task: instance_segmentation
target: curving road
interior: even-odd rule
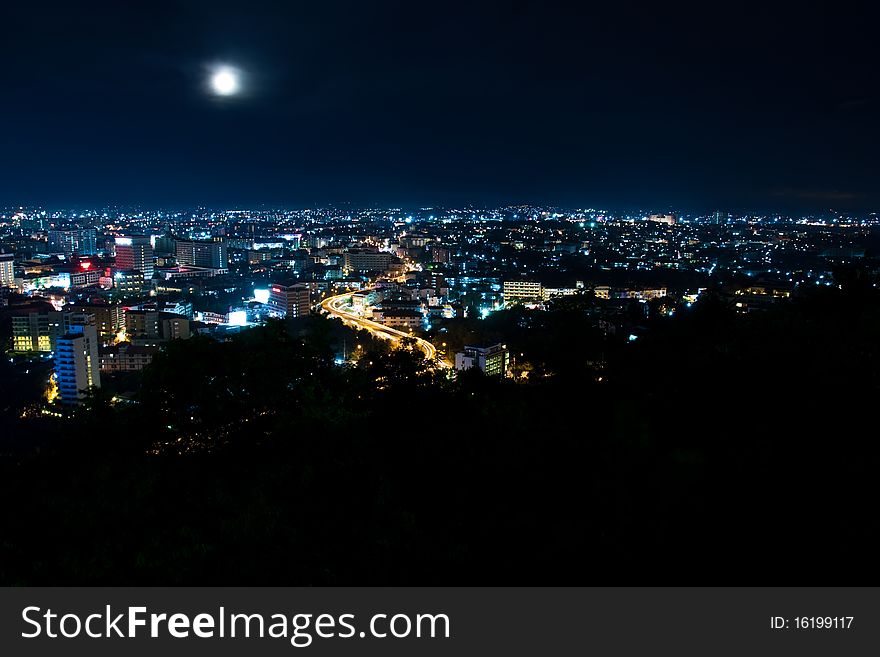
[[[417,346],[424,352],[426,359],[433,361],[437,358],[437,349],[432,343],[403,331],[389,327],[358,315],[342,307],[349,305],[352,292],[341,294],[329,297],[320,303],[321,308],[330,315],[339,318],[344,322],[349,325],[364,329],[377,336],[398,343],[403,338],[411,338],[416,341]],[[435,360],[440,367],[448,367],[446,363],[441,360]]]

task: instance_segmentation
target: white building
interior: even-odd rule
[[[455,354],[455,371],[462,371],[476,367],[483,371],[487,376],[499,376],[503,378],[507,376],[510,364],[510,355],[506,345],[499,344],[480,346],[465,346],[463,351]]]
[[[14,287],[16,286],[14,274],[14,254],[0,253],[0,287]]]
[[[542,284],[540,282],[528,281],[503,281],[503,293],[505,301],[509,301],[513,299],[534,300],[542,300],[543,292]]]
[[[60,400],[66,404],[80,404],[85,397],[86,391],[92,387],[100,387],[100,364],[97,329],[93,324],[71,325],[70,331],[58,339],[55,355],[55,368]]]

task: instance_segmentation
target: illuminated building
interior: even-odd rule
[[[362,250],[353,250],[345,252],[344,257],[344,267],[346,271],[358,271],[362,272],[377,271],[385,271],[395,260],[395,256],[389,253],[385,252]]]
[[[125,314],[125,333],[132,343],[136,345],[156,346],[160,343],[175,339],[189,339],[191,335],[191,322],[186,316],[154,310],[127,310]]]
[[[95,228],[77,228],[76,229],[56,230],[50,230],[48,233],[48,243],[49,251],[53,253],[62,253],[66,255],[95,255],[97,251],[96,245],[97,241],[97,233]]]
[[[282,236],[288,243],[288,248],[296,250],[301,247],[302,234],[291,234]]]
[[[87,262],[83,262],[78,270],[71,272],[70,277],[70,284],[71,288],[76,289],[98,285],[102,276],[102,270],[93,267]]]
[[[611,297],[611,290],[610,286],[596,286],[592,289],[596,298],[609,300]]]
[[[228,323],[228,314],[217,313],[206,311],[199,311],[195,313],[195,319],[200,322],[207,324],[224,324]]]
[[[121,296],[139,295],[143,289],[145,280],[143,272],[134,270],[122,270],[115,273],[113,279],[114,287]]]
[[[676,218],[674,214],[653,214],[648,217],[648,221],[669,225],[674,225],[676,222]]]
[[[268,250],[252,250],[247,252],[248,265],[257,265],[263,262],[267,262],[272,260],[272,252]]]
[[[465,346],[464,351],[455,354],[455,370],[461,371],[477,367],[487,375],[505,377],[509,368],[509,352],[504,344],[496,344],[485,346]]]
[[[539,300],[543,297],[542,285],[540,282],[526,281],[503,281],[503,293],[505,301],[516,299],[529,300]]]
[[[0,287],[15,287],[14,272],[14,254],[0,253]]]
[[[55,273],[50,272],[33,275],[27,275],[21,279],[21,291],[26,293],[36,290],[40,290],[54,288],[69,289],[71,285],[71,275],[66,272]]]
[[[124,313],[125,331],[126,335],[131,339],[148,338],[158,339],[160,335],[159,312],[147,310],[128,310]]]
[[[574,295],[578,294],[579,290],[578,288],[543,288],[542,293],[542,298],[545,300],[561,297]]]
[[[154,243],[154,254],[160,254],[169,256],[175,254],[176,250],[176,241],[172,234],[168,231],[163,235],[156,237]]]
[[[436,247],[431,247],[431,258],[432,262],[445,263],[449,263],[451,259],[451,253],[449,249],[444,247],[438,247],[434,246]]]
[[[145,281],[151,279],[154,272],[153,249],[150,238],[146,236],[132,236],[128,237],[116,237],[115,242],[115,252],[116,256],[115,269],[120,272],[127,271],[137,271],[142,273]]]
[[[70,331],[72,326],[86,324],[94,325],[95,319],[92,314],[81,312],[66,312],[50,311],[48,312],[30,312],[13,315],[12,320],[13,344],[13,351],[20,352],[38,352],[47,353],[55,350],[59,338]]]
[[[140,304],[127,306],[127,311],[156,311],[178,315],[181,315],[189,319],[194,318],[194,311],[192,302],[182,299],[175,300],[155,300]]]
[[[620,298],[629,298],[634,299],[647,300],[663,298],[667,296],[667,290],[664,286],[659,288],[652,288],[630,289],[625,290],[620,293]]]
[[[159,351],[159,347],[134,345],[127,343],[123,343],[100,350],[100,371],[105,372],[139,371],[151,363],[153,358]]]
[[[188,339],[191,337],[191,323],[189,319],[183,316],[176,315],[169,313],[160,313],[160,324],[161,336],[163,340]]]
[[[419,327],[423,319],[423,313],[414,310],[404,309],[375,309],[372,314],[374,321],[379,322],[388,327],[406,329]]]
[[[80,404],[84,398],[86,391],[92,387],[101,387],[97,330],[93,324],[73,324],[69,332],[58,338],[54,362],[60,401],[66,404]]]
[[[227,246],[224,242],[209,241],[176,240],[176,252],[177,262],[181,265],[188,265],[216,269],[228,269]]]
[[[406,249],[414,248],[421,249],[425,247],[431,240],[428,236],[412,234],[410,235],[402,236],[400,239],[400,246]]]
[[[15,315],[11,318],[12,322],[13,342],[12,349],[16,352],[52,352],[52,342],[49,327],[49,313],[32,312],[27,314]]]
[[[101,303],[88,304],[71,306],[67,306],[66,310],[76,310],[80,312],[89,314],[94,316],[99,337],[103,340],[113,339],[124,325],[124,316],[121,304]]]
[[[285,285],[278,283],[270,284],[268,305],[271,310],[284,317],[299,317],[308,315],[310,311],[310,293],[308,285],[301,283],[290,285]]]
[[[160,280],[170,281],[176,279],[207,278],[226,273],[226,270],[216,269],[205,267],[199,267],[191,265],[178,265],[180,266],[159,269],[158,273]]]

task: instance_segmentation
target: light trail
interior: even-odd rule
[[[437,363],[438,367],[445,368],[449,367],[447,363],[437,358],[437,348],[428,341],[397,329],[389,327],[369,319],[362,317],[342,307],[349,303],[352,291],[329,297],[320,303],[321,308],[330,315],[338,318],[348,325],[362,328],[379,337],[399,344],[403,338],[411,338],[424,353],[426,359]]]

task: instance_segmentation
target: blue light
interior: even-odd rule
[[[628,338],[628,341],[632,342],[638,339],[638,336],[633,334],[630,334]]]

